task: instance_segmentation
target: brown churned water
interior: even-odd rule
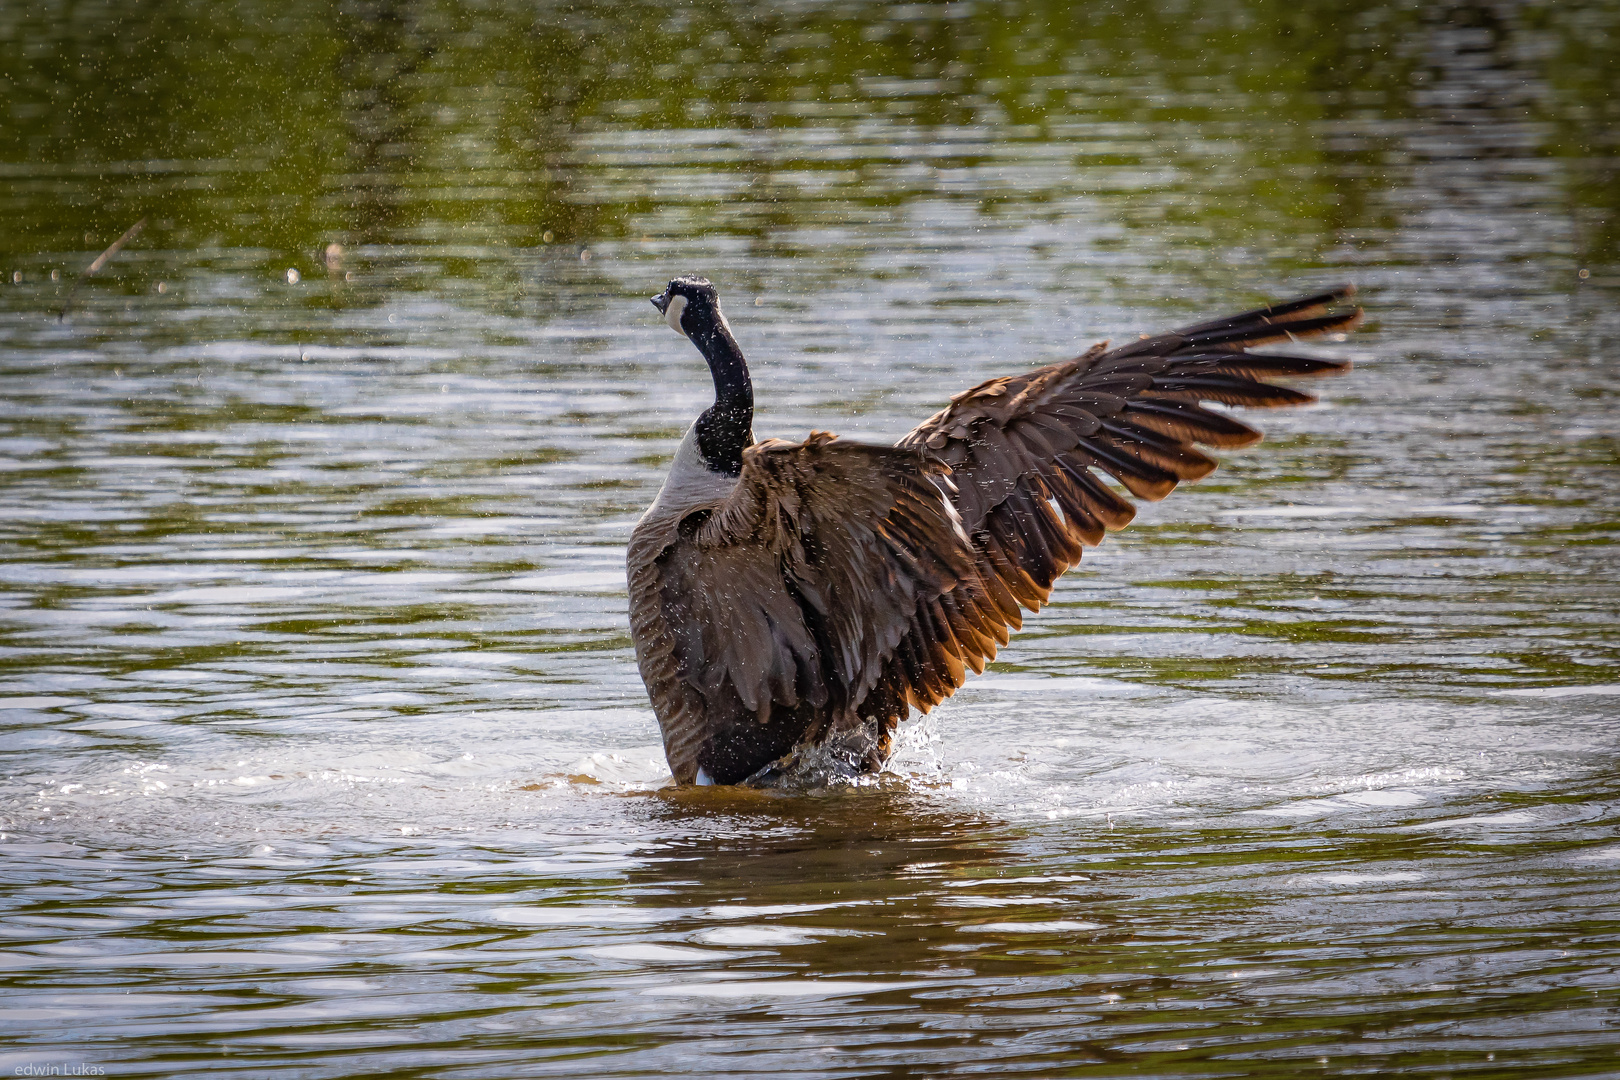
[[[1132,11],[1063,4],[257,4],[230,6],[12,4],[0,20],[0,986],[0,1071],[102,1068],[107,1076],[341,1076],[1620,1076],[1620,413],[1620,202],[1615,141],[1620,12],[1614,5],[1172,4]],[[1326,348],[1359,364],[1312,408],[1254,417],[1269,435],[1095,550],[985,676],[906,732],[891,775],[872,787],[796,795],[672,790],[627,638],[622,547],[710,380],[644,299],[680,271],[713,277],[757,376],[758,435],[896,437],[967,385],[1117,339],[1350,279],[1361,287],[1368,328]],[[143,215],[148,225],[56,314],[89,261]]]

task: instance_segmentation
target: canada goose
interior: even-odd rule
[[[652,301],[673,329],[689,338],[709,364],[717,398],[686,431],[662,489],[633,531],[627,554],[631,630],[640,670],[661,727],[669,765],[678,784],[765,784],[812,768],[875,772],[887,760],[894,730],[913,708],[926,713],[984,667],[1022,622],[1020,607],[1039,610],[1058,577],[1106,534],[1130,523],[1136,509],[1092,470],[1108,473],[1137,497],[1154,501],[1217,467],[1193,443],[1223,448],[1253,444],[1260,432],[1199,402],[1266,407],[1310,403],[1312,396],[1262,379],[1342,373],[1349,363],[1296,355],[1250,353],[1248,347],[1352,328],[1362,312],[1339,305],[1354,294],[1349,286],[1131,342],[1111,350],[1100,342],[1076,358],[970,387],[891,447],[841,441],[815,430],[802,442],[752,439],[753,395],[748,368],[709,280],[678,276]]]

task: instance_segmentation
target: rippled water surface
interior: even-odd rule
[[[0,668],[0,1070],[97,1068],[109,1075],[352,1076],[1620,1076],[1620,572],[1620,188],[1616,147],[1620,12],[1614,5],[1169,4],[1128,14],[1052,3],[730,5],[302,4],[0,6]],[[710,384],[697,354],[662,325],[645,298],[686,270],[714,277],[757,375],[759,435],[897,436],[968,384],[1139,333],[1346,279],[1361,286],[1367,329],[1327,348],[1358,363],[1314,408],[1258,417],[1268,436],[1092,552],[987,674],[905,732],[891,773],[872,787],[796,795],[673,789],[628,642],[622,547]],[[62,307],[83,267],[140,217],[142,232]]]

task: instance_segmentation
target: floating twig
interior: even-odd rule
[[[59,321],[64,321],[74,298],[80,288],[88,278],[101,270],[109,260],[140,232],[146,223],[146,218],[142,217],[119,237],[88,266],[76,281],[65,300],[59,316]]]

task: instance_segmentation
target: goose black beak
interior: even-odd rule
[[[667,289],[664,293],[651,297],[651,302],[661,314],[665,314],[667,310],[670,300],[670,295]]]

